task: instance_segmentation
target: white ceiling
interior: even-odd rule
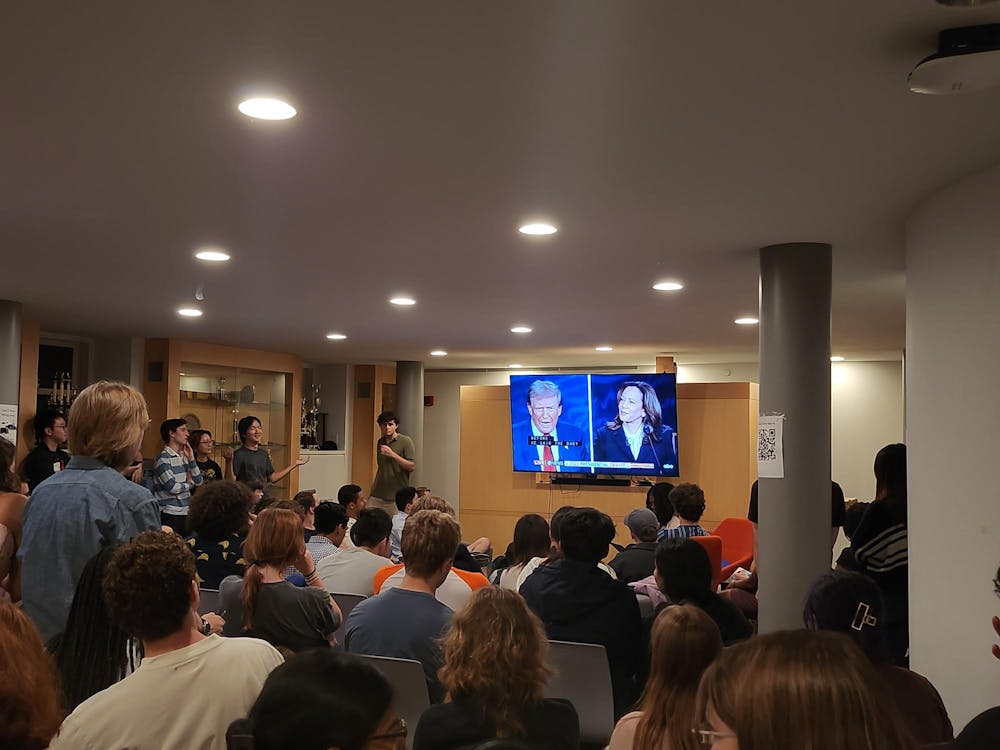
[[[877,3],[587,0],[479,2],[240,2],[8,4],[0,55],[0,243],[0,298],[20,300],[47,330],[190,338],[294,352],[314,362],[416,359],[447,368],[648,363],[657,352],[742,359],[756,351],[756,331],[733,325],[732,318],[757,308],[757,247],[788,241],[826,241],[834,245],[834,349],[859,353],[902,349],[904,338],[903,221],[916,204],[943,184],[1000,160],[1000,90],[959,97],[922,97],[907,92],[907,71],[934,48],[938,29],[1000,20],[1000,9],[948,10],[929,0],[881,0]],[[283,93],[300,111],[283,124],[247,120],[234,107],[245,94],[261,91]],[[515,233],[522,218],[550,215],[562,229],[553,239],[531,241]],[[221,244],[235,256],[226,268],[204,268],[191,255],[203,243]],[[204,318],[182,321],[173,312],[204,283]],[[672,296],[651,291],[650,284],[663,277],[680,277],[688,289]],[[394,309],[385,300],[403,290],[419,299],[414,308]],[[528,338],[508,333],[517,322],[535,326]],[[326,342],[329,330],[349,334],[345,342]],[[437,346],[452,352],[444,361],[427,356]],[[604,342],[617,346],[613,355],[592,352]]]

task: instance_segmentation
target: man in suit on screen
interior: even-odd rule
[[[589,470],[585,467],[565,466],[566,461],[589,461],[589,435],[579,428],[569,423],[558,424],[562,411],[562,394],[557,384],[547,380],[536,380],[529,387],[526,406],[530,419],[516,424],[513,430],[515,468],[548,472],[584,472]]]

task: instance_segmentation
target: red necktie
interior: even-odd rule
[[[554,464],[554,456],[550,445],[547,444],[543,446],[543,471],[556,471],[556,468]]]

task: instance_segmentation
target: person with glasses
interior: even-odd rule
[[[197,429],[190,432],[189,442],[194,450],[195,460],[205,483],[226,479],[235,480],[235,474],[233,468],[233,449],[229,446],[224,446],[221,453],[225,466],[225,471],[212,458],[215,445],[212,433],[207,430]]]
[[[232,722],[226,736],[228,750],[329,750],[403,750],[408,732],[406,724],[395,711],[393,688],[380,671],[361,658],[328,649],[307,651],[291,657],[269,675],[247,718]]]
[[[29,493],[43,481],[54,474],[65,469],[70,459],[69,454],[60,448],[68,440],[67,421],[62,413],[52,410],[43,410],[36,415],[33,421],[36,446],[25,458],[21,466],[21,475],[28,485]]]
[[[724,650],[702,677],[698,692],[695,716],[699,724],[692,731],[702,746],[714,750],[818,748],[825,750],[914,750],[918,748],[895,705],[888,698],[869,660],[849,638],[837,632],[800,630],[773,632]]]

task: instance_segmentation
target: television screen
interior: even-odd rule
[[[679,477],[677,450],[676,375],[663,373],[638,375],[634,374],[510,375],[513,464],[514,471],[575,473]]]

